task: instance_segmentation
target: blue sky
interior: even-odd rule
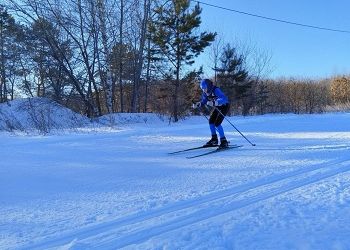
[[[291,0],[287,1],[275,0],[243,0],[239,1],[219,0],[203,0],[202,2],[272,18],[310,25],[349,31],[349,33],[340,33],[314,29],[276,22],[240,14],[208,6],[202,4],[202,20],[201,31],[215,31],[222,35],[226,42],[233,42],[237,40],[256,44],[260,50],[268,50],[272,57],[270,66],[273,70],[269,76],[274,78],[283,77],[314,78],[322,78],[340,74],[350,74],[350,1],[346,0],[325,1],[319,0]],[[208,76],[210,72],[209,67],[210,61],[207,55],[202,55],[197,59],[196,64],[203,64]],[[205,54],[210,53],[207,48]]]

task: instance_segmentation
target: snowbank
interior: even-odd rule
[[[96,119],[97,123],[104,126],[108,126],[117,124],[122,125],[129,124],[127,125],[136,124],[156,124],[163,123],[167,121],[167,118],[153,113],[114,113],[116,114],[111,114],[105,115]]]
[[[77,129],[82,132],[85,131],[107,131],[117,127],[118,126],[129,125],[127,126],[138,125],[162,124],[168,122],[168,119],[157,114],[147,113],[119,113],[106,115],[92,120],[69,109],[53,101],[46,98],[28,98],[24,99],[19,99],[6,103],[0,104],[0,131],[20,131],[28,133],[38,132],[41,134],[47,134],[59,130],[73,130]]]
[[[0,131],[22,131],[26,132],[35,131],[45,134],[54,129],[70,129],[84,126],[90,123],[88,118],[72,111],[53,101],[46,98],[27,98],[25,99],[19,99],[6,103],[0,104]]]
[[[24,99],[19,99],[6,103],[0,104],[0,131],[21,131],[27,133],[35,133],[46,134],[56,132],[69,131],[73,130],[85,133],[98,132],[112,132],[118,130],[139,127],[145,128],[150,127],[165,127],[169,125],[174,129],[178,129],[183,130],[183,124],[185,122],[189,129],[193,126],[203,125],[207,126],[207,121],[204,116],[192,116],[178,123],[173,123],[169,124],[169,117],[151,113],[118,113],[105,115],[92,120],[69,109],[51,100],[44,98],[28,98]],[[335,113],[328,113],[326,114],[300,115],[290,114],[282,115],[283,119],[281,121],[281,115],[276,114],[272,114],[250,117],[234,116],[227,118],[240,128],[244,128],[247,133],[251,128],[250,123],[256,121],[260,121],[259,126],[260,132],[272,131],[276,132],[280,131],[284,131],[287,126],[290,132],[301,131],[305,131],[328,130],[330,126],[345,131],[350,131],[350,126],[348,122],[350,113],[337,113],[337,122],[329,123]],[[271,128],[271,124],[277,120],[279,121],[280,126]],[[319,124],[316,128],[314,124],[310,119],[317,119]],[[233,128],[224,120],[223,125],[229,129]],[[296,124],[292,127],[289,125],[295,121],[303,121]]]

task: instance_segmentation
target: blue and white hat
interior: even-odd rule
[[[206,89],[208,93],[209,92],[210,92],[213,86],[213,82],[211,80],[207,79],[202,79],[200,82],[200,87],[202,90]]]

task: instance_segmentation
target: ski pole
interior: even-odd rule
[[[228,121],[231,126],[238,132],[239,132],[242,137],[246,139],[245,140],[251,144],[252,146],[256,146],[257,145],[253,143],[236,128],[224,114],[223,116],[223,114],[218,108],[214,106],[215,109],[224,117],[226,121]]]

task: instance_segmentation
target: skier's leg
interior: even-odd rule
[[[226,147],[228,146],[228,142],[225,136],[224,131],[224,130],[221,124],[224,118],[224,114],[225,116],[228,112],[229,108],[229,104],[225,104],[227,105],[224,105],[217,107],[220,111],[222,114],[219,113],[215,122],[215,125],[219,133],[220,137],[220,147]]]
[[[220,113],[216,110],[214,110],[211,114],[209,120],[209,126],[211,134],[211,139],[203,146],[214,146],[218,145],[218,138],[216,133],[215,122],[216,118],[219,114]]]
[[[213,135],[217,135],[216,134],[215,124],[209,124],[210,129],[212,137]]]
[[[222,125],[220,125],[216,127],[220,137],[221,138],[225,137],[224,132]]]
[[[209,118],[209,125],[212,137],[214,134],[216,137],[216,122],[217,118],[220,114],[219,113],[216,109],[214,109],[211,114]]]

